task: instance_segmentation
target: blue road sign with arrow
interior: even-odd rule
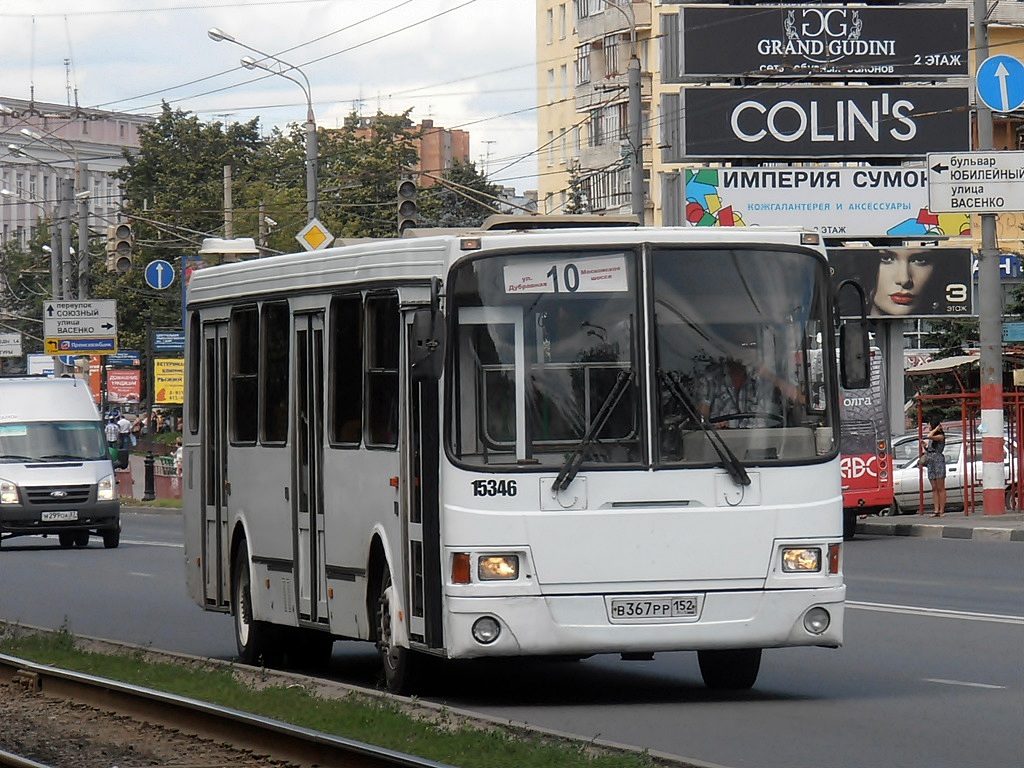
[[[986,58],[978,68],[976,78],[978,98],[994,112],[1005,113],[1016,110],[1024,104],[1024,64],[1012,56],[1001,54]]]
[[[148,285],[155,289],[166,289],[173,283],[174,277],[174,270],[170,263],[164,260],[154,260],[147,264],[145,271],[145,280]]]

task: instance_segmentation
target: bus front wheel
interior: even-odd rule
[[[703,681],[708,688],[715,690],[742,690],[751,688],[756,681],[760,665],[762,650],[758,648],[754,649],[704,650],[698,651],[698,661]]]
[[[243,543],[236,551],[232,598],[236,645],[239,662],[250,665],[281,666],[272,627],[264,622],[253,619],[253,607],[251,591],[251,579],[247,546]]]
[[[397,645],[394,638],[393,623],[395,619],[393,611],[394,589],[389,569],[385,562],[380,580],[380,589],[376,604],[376,627],[377,633],[376,646],[382,662],[385,686],[389,691],[399,694],[405,694],[411,691],[413,685],[415,662],[415,652]]]

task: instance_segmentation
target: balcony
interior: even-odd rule
[[[629,20],[631,14],[639,38],[639,30],[651,28],[652,10],[650,0],[643,0],[639,2],[630,2],[626,0],[618,0],[623,12],[610,8],[600,13],[577,20],[577,37],[581,43],[593,41],[617,32],[629,34],[631,27]]]

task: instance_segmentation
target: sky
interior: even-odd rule
[[[472,161],[495,182],[522,190],[535,189],[537,164],[535,3],[530,0],[111,0],[0,0],[0,96],[48,102],[146,115],[158,115],[163,100],[206,121],[243,122],[258,117],[263,131],[305,121],[307,101],[301,86],[282,77],[241,67],[240,58],[259,54],[228,41],[214,42],[207,31],[216,27],[252,49],[276,56],[306,76],[318,126],[337,127],[348,114],[400,113],[410,108],[414,123],[431,118],[435,125],[470,132]]]

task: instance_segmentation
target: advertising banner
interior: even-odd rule
[[[0,334],[0,357],[20,357],[22,354],[22,334],[17,332],[4,332]]]
[[[183,358],[156,358],[154,362],[154,405],[178,405],[183,404],[185,364]]]
[[[663,67],[666,83],[693,78],[754,76],[851,78],[866,75],[898,78],[917,77],[964,77],[968,75],[968,8],[876,6],[859,7],[814,5],[792,6],[680,6],[677,18],[663,17],[670,43],[677,35],[679,40],[678,71]]]
[[[828,248],[833,291],[845,280],[855,280],[866,293],[868,315],[876,318],[965,317],[973,314],[971,283],[971,252],[970,248],[920,247],[915,248],[896,247],[892,248]],[[848,285],[838,293],[839,313],[845,317],[857,316],[858,293]]]
[[[966,236],[970,234],[970,216],[966,214],[933,214],[928,209],[927,169],[903,167],[822,168],[808,165],[770,168],[745,167],[686,170],[685,220],[693,226],[797,226],[815,230],[826,236],[849,237],[881,237]]]
[[[129,368],[108,368],[106,372],[107,400],[109,404],[136,404],[140,402],[141,384],[141,370]]]
[[[825,158],[829,159],[924,156],[931,152],[955,152],[969,150],[970,111],[963,107],[971,102],[968,88],[924,86],[783,86],[773,87],[683,88],[679,94],[679,114],[664,105],[667,136],[676,134],[674,122],[678,121],[681,155],[690,158]]]

